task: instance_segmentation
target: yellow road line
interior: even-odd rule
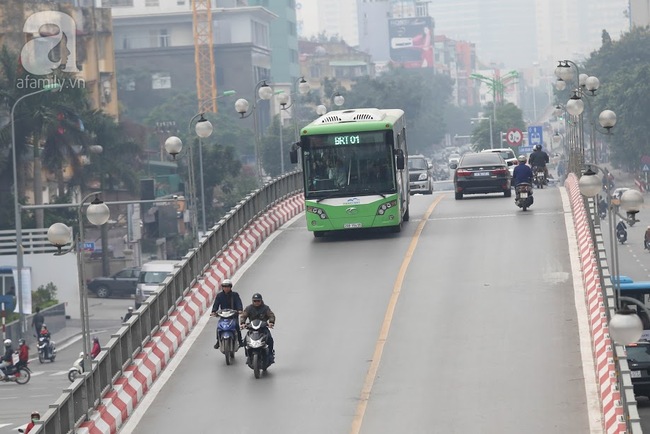
[[[402,284],[407,270],[412,258],[420,236],[428,219],[435,208],[445,195],[438,195],[426,212],[418,226],[412,238],[408,249],[397,276],[384,318],[379,336],[376,343],[373,357],[365,378],[364,383],[359,400],[352,423],[350,434],[358,434],[361,429],[365,413],[377,373],[387,338],[397,302],[402,288]]]

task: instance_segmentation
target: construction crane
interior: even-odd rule
[[[195,50],[195,59],[196,81],[199,113],[210,112],[217,113],[217,89],[215,77],[215,69],[213,45],[212,16],[211,0],[192,0],[193,18],[193,30]]]

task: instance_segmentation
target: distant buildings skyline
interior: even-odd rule
[[[452,39],[475,43],[478,59],[485,65],[495,65],[506,68],[530,67],[534,62],[544,65],[560,59],[581,60],[600,47],[603,28],[616,40],[631,27],[627,0],[577,0],[570,2],[563,0],[438,0],[427,3],[430,16],[434,17],[435,35],[442,35]],[[351,45],[356,46],[359,42],[359,33],[365,30],[358,25],[356,1],[351,0],[299,0],[297,13],[299,35],[308,38],[324,32],[329,36],[338,35]],[[372,3],[397,3],[408,10],[409,0],[360,0],[366,9],[373,7]],[[412,0],[414,7],[425,2]],[[378,35],[386,34],[378,28]],[[377,7],[385,9],[385,4]]]

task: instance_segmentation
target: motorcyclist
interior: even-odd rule
[[[224,279],[221,284],[222,291],[218,293],[213,304],[211,316],[216,316],[216,312],[222,309],[231,309],[242,313],[243,309],[243,304],[238,293],[232,290],[233,284],[230,279]],[[239,325],[239,321],[236,321],[238,338],[240,346],[243,346],[243,342],[241,333],[241,329]],[[218,330],[217,333],[217,341],[213,348],[219,349],[219,341]]]
[[[619,233],[623,233],[623,238],[622,242],[626,241],[627,237],[627,233],[626,229],[627,227],[621,218],[618,223],[616,227],[616,235],[618,239],[619,237]]]
[[[45,358],[49,358],[50,357],[51,347],[51,335],[48,329],[46,324],[42,324],[40,333],[39,334],[39,338],[44,338],[46,343],[45,352]]]
[[[512,182],[515,187],[522,182],[528,183],[532,183],[533,174],[532,170],[526,163],[526,158],[524,155],[520,155],[517,159],[519,164],[514,168]]]
[[[93,340],[93,344],[90,355],[91,355],[92,360],[93,358],[94,360],[101,351],[101,348],[98,337],[94,337]]]
[[[12,343],[11,339],[5,339],[4,342],[5,351],[3,355],[0,359],[0,379],[3,379],[5,375],[5,369],[13,364],[13,355],[14,351],[12,347]]]
[[[24,339],[20,339],[19,342],[19,360],[20,364],[22,364],[26,366],[29,359],[29,348],[26,343]]]
[[[550,160],[548,154],[542,150],[542,145],[538,144],[534,146],[534,150],[529,157],[529,164],[533,169],[533,170],[537,167],[543,167],[546,183],[548,183],[548,179],[549,177],[547,165]]]
[[[122,320],[123,322],[127,322],[131,317],[133,314],[133,307],[131,306],[129,306],[127,310],[127,315],[126,313]]]
[[[648,226],[645,232],[644,237],[644,246],[647,246],[650,241],[650,226]]]
[[[27,425],[24,431],[25,434],[29,433],[34,427],[36,422],[40,420],[40,413],[37,411],[33,411],[30,416],[30,421]]]
[[[598,211],[599,215],[603,216],[607,216],[606,215],[608,208],[608,204],[602,197],[598,203]]]
[[[268,326],[265,330],[267,334],[267,341],[270,357],[270,363],[274,363],[274,342],[269,329],[274,327],[275,319],[275,315],[268,305],[264,304],[261,294],[255,293],[252,297],[252,303],[245,308],[240,318],[241,324],[243,327],[245,324],[247,319],[251,321],[258,319],[266,322]]]

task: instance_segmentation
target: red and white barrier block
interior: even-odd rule
[[[280,202],[257,219],[236,238],[221,255],[214,260],[204,275],[190,290],[166,321],[124,372],[113,384],[113,388],[103,396],[101,403],[91,417],[75,431],[79,434],[114,434],[128,418],[181,345],[203,314],[210,309],[223,279],[231,277],[240,266],[244,263],[269,235],[304,209],[304,196],[299,194]]]
[[[577,239],[584,287],[592,342],[592,349],[596,370],[597,383],[601,407],[603,426],[606,433],[627,433],[627,425],[625,421],[618,384],[613,352],[613,343],[609,335],[605,306],[603,302],[603,293],[600,283],[599,274],[593,241],[590,231],[588,217],[575,175],[570,174],[565,183],[572,207],[574,225]]]

